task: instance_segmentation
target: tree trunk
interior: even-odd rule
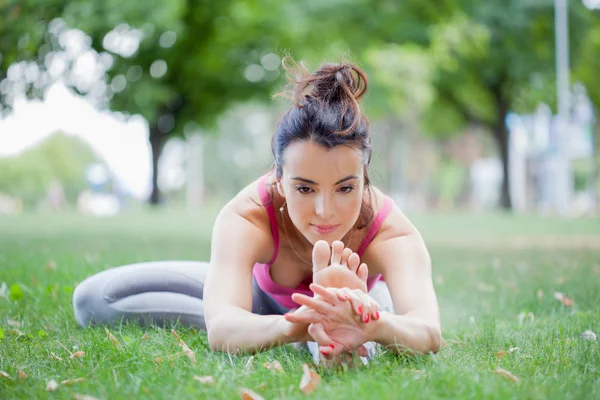
[[[159,159],[165,144],[166,139],[166,135],[158,129],[157,121],[151,125],[150,130],[149,138],[152,154],[152,191],[149,199],[150,205],[160,205],[162,198],[158,185],[158,167]]]
[[[506,124],[506,119],[508,112],[508,103],[502,95],[501,89],[502,85],[498,85],[493,91],[494,96],[497,109],[497,119],[492,128],[492,133],[497,144],[500,152],[503,170],[503,175],[501,189],[499,206],[505,210],[512,210],[512,205],[510,189],[509,158],[508,128]]]

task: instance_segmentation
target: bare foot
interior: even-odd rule
[[[360,264],[360,257],[349,248],[344,248],[342,241],[334,241],[331,249],[326,241],[321,241],[316,242],[313,249],[313,282],[324,287],[358,289],[367,292],[367,285],[368,269],[365,263]]]

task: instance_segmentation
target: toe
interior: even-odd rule
[[[350,255],[353,254],[351,249],[349,248],[345,248],[342,252],[341,261],[341,265],[345,266],[349,266],[348,262],[349,260]]]
[[[350,270],[358,274],[358,269],[360,262],[360,258],[357,253],[352,253],[348,258],[348,260],[347,265]]]
[[[341,260],[341,256],[344,249],[344,244],[340,241],[335,241],[332,243],[331,260],[331,264],[340,264]]]
[[[362,263],[359,267],[357,271],[357,274],[358,276],[361,280],[366,282],[366,281],[368,277],[368,269],[366,264],[364,263]]]
[[[329,245],[326,241],[320,240],[315,243],[313,250],[312,258],[313,264],[313,272],[315,273],[320,271],[328,266],[329,260],[331,253]]]

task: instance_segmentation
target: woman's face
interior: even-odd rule
[[[361,149],[351,146],[338,146],[332,149],[327,149],[311,141],[301,141],[290,144],[285,151],[282,177],[278,184],[279,193],[286,198],[288,212],[293,223],[306,239],[313,245],[320,239],[331,243],[336,240],[341,240],[357,221],[361,208],[364,186],[364,166]]]

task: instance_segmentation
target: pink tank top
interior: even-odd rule
[[[289,309],[300,306],[291,299],[292,293],[301,293],[312,297],[313,293],[309,288],[309,285],[312,281],[300,283],[296,288],[290,288],[279,285],[272,280],[270,273],[270,268],[277,258],[279,249],[279,236],[275,212],[270,196],[265,187],[265,184],[268,174],[262,176],[259,182],[259,192],[261,200],[267,211],[269,217],[274,244],[274,253],[270,261],[265,264],[256,263],[253,269],[253,275],[256,280],[259,287],[281,305]],[[386,195],[383,206],[375,217],[366,236],[358,249],[357,254],[362,258],[363,254],[387,216],[393,207],[393,200]],[[382,278],[381,274],[367,278],[367,285],[369,292],[377,281]]]

